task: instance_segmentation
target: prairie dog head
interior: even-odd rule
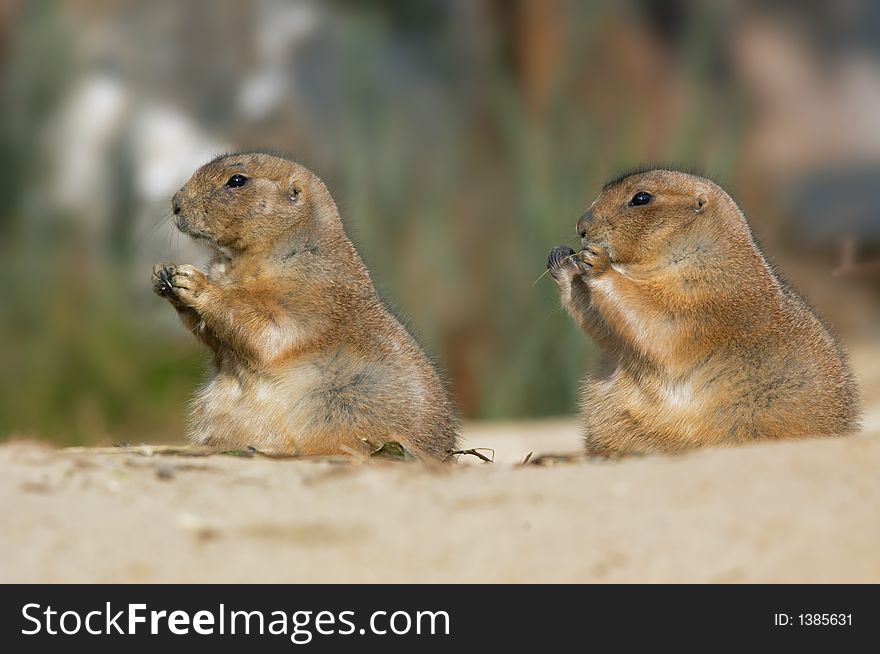
[[[232,254],[271,248],[277,243],[298,233],[314,229],[320,222],[329,223],[338,222],[338,214],[332,199],[322,181],[308,169],[292,161],[262,153],[227,154],[201,166],[173,197],[172,206],[177,227],[183,232],[193,237],[206,240],[219,250]]]
[[[695,226],[710,226],[714,222],[740,222],[744,225],[744,218],[729,195],[714,182],[698,176],[672,170],[656,169],[625,176],[606,185],[598,197],[579,219],[576,228],[585,248],[591,242],[605,247],[613,263],[627,264],[644,262],[673,254],[685,240],[700,239],[704,230],[691,228]]]

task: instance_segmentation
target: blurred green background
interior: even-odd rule
[[[149,270],[156,260],[202,262],[205,253],[175,231],[169,219],[169,198],[199,164],[228,149],[272,148],[288,153],[324,177],[381,290],[445,370],[465,418],[496,419],[573,413],[580,380],[596,362],[596,351],[560,309],[553,283],[541,278],[549,248],[573,240],[576,217],[596,196],[604,179],[640,163],[669,161],[707,171],[731,190],[784,270],[845,336],[859,342],[877,339],[877,284],[868,276],[831,276],[845,242],[859,260],[872,260],[879,242],[877,186],[880,157],[880,11],[875,3],[625,2],[499,1],[257,2],[5,1],[0,8],[0,438],[23,435],[64,444],[181,440],[187,400],[205,373],[205,355],[149,287]]]

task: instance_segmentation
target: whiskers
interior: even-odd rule
[[[172,211],[168,209],[161,214],[158,219],[149,226],[146,232],[138,236],[139,239],[147,240],[153,236],[161,229],[168,225],[173,215]]]
[[[148,243],[154,239],[161,230],[168,229],[167,241],[165,245],[166,252],[171,252],[173,244],[179,259],[180,255],[180,230],[175,226],[173,210],[169,207],[154,220],[149,222],[147,226],[136,233],[136,239],[142,244]],[[149,204],[159,204],[157,202]]]
[[[174,233],[178,230],[174,229],[174,225],[169,225],[167,226],[171,229],[168,230],[168,245],[167,250],[171,250],[171,243],[174,239]],[[167,225],[167,220],[166,223]]]

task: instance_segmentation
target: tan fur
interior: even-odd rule
[[[843,434],[858,429],[858,395],[847,361],[831,334],[807,304],[776,275],[756,245],[742,212],[724,190],[707,179],[671,170],[652,170],[623,178],[606,187],[577,224],[584,248],[576,255],[569,249],[555,248],[548,264],[567,310],[607,353],[607,371],[587,383],[581,399],[587,450],[596,454],[655,451],[672,452],[694,447],[727,445],[761,440]],[[629,206],[638,191],[650,192],[654,198],[644,206]]]
[[[190,437],[195,443],[224,448],[252,446],[267,452],[311,455],[366,451],[390,439],[399,441],[419,456],[441,457],[455,448],[457,423],[454,409],[435,370],[414,339],[381,303],[362,260],[345,233],[335,203],[321,180],[302,166],[281,158],[256,153],[224,156],[200,168],[174,198],[177,226],[184,232],[209,244],[216,253],[206,274],[189,265],[159,264],[153,269],[153,288],[172,302],[184,324],[213,352],[214,375],[196,395],[192,411]],[[229,188],[226,183],[235,173],[248,177],[243,187]]]

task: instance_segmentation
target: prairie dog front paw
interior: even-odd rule
[[[170,279],[173,272],[174,264],[168,263],[158,263],[153,267],[151,280],[153,291],[161,297],[167,297],[171,295],[173,291]]]
[[[567,278],[569,279],[575,275],[582,274],[587,271],[586,267],[578,260],[575,251],[570,247],[566,245],[553,247],[548,256],[547,267],[552,277],[558,281]]]
[[[610,263],[610,259],[607,250],[601,245],[590,243],[576,255],[578,260],[588,271],[593,276],[599,275],[609,267]]]
[[[205,274],[190,264],[179,264],[162,263],[154,266],[152,278],[154,292],[161,296],[166,297],[174,303],[195,308],[204,292],[210,286]]]

